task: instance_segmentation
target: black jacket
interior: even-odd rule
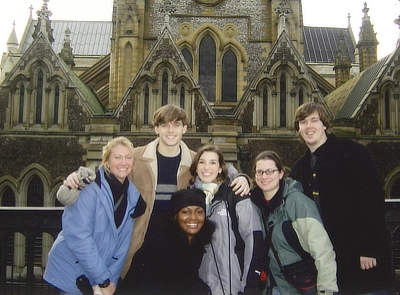
[[[302,183],[306,195],[313,199],[313,192],[318,192],[321,215],[326,229],[330,237],[337,255],[339,292],[364,293],[385,288],[385,279],[387,275],[388,250],[387,233],[384,223],[384,192],[375,166],[368,152],[364,146],[348,139],[338,139],[335,135],[331,134],[325,144],[318,148],[314,153],[317,159],[313,170],[311,166],[311,154],[310,150],[296,163],[291,172],[290,176]],[[368,270],[360,270],[359,256],[373,257],[378,259],[378,267]]]
[[[124,279],[120,284],[117,290],[117,295],[131,295],[141,294],[168,295],[205,295],[209,293],[209,287],[198,277],[198,271],[204,252],[204,246],[211,241],[212,233],[214,230],[214,226],[207,218],[203,227],[199,233],[195,236],[190,244],[186,235],[182,233],[177,223],[169,218],[160,218],[159,224],[157,224],[157,230],[150,236],[146,237],[145,242],[134,257],[129,271]]]

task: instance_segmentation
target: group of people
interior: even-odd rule
[[[295,126],[300,139],[309,148],[292,169],[288,178],[285,174],[282,161],[276,152],[265,150],[255,157],[252,177],[238,173],[234,167],[226,163],[222,152],[217,146],[204,145],[195,153],[181,140],[188,127],[187,113],[181,108],[173,105],[166,105],[157,110],[153,117],[153,126],[158,137],[146,146],[133,148],[132,142],[123,137],[114,138],[103,149],[102,165],[95,174],[82,167],[67,177],[58,193],[58,199],[66,205],[62,220],[63,228],[50,251],[44,279],[59,290],[60,295],[75,294],[152,294],[167,295],[194,294],[199,295],[278,294],[388,294],[386,290],[388,247],[384,225],[384,195],[377,171],[366,149],[361,145],[350,140],[338,138],[330,132],[329,116],[322,104],[311,101],[300,106],[295,112]]]

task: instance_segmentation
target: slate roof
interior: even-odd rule
[[[61,52],[65,37],[65,31],[68,27],[71,32],[71,45],[74,55],[95,56],[104,56],[110,53],[111,48],[112,22],[108,21],[75,21],[53,20],[51,22],[53,30],[53,36],[55,40],[52,46],[53,49],[57,54]],[[24,53],[33,41],[32,35],[35,29],[35,25],[37,24],[37,20],[33,20],[28,25],[21,41],[21,53]]]
[[[337,89],[325,97],[325,102],[331,110],[336,120],[337,119],[355,119],[370,94],[382,78],[392,55],[388,55],[369,67],[359,74],[354,77]]]
[[[355,46],[351,33],[347,28],[319,27],[308,27],[304,26],[303,29],[304,51],[304,59],[306,63],[334,63],[337,54],[339,43],[339,36],[343,31],[345,43],[352,63],[356,62],[355,61]]]
[[[52,46],[55,52],[58,53],[62,50],[65,35],[65,31],[68,27],[71,31],[71,45],[74,55],[99,56],[104,56],[110,53],[112,29],[112,21],[78,21],[52,20],[53,36],[55,40]],[[352,64],[356,61],[354,56],[355,46],[351,33],[347,28],[317,27],[311,27],[305,26],[303,31],[304,47],[304,59],[306,63],[333,63],[335,60],[339,42],[339,33],[344,32],[345,41]],[[32,20],[27,27],[23,38],[20,43],[22,50],[23,54],[33,41],[32,35],[38,20]]]

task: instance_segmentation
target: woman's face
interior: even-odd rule
[[[222,172],[222,169],[219,162],[219,157],[217,153],[210,151],[205,151],[201,156],[198,161],[196,171],[199,178],[203,183],[209,183],[216,182],[216,181],[218,174]]]
[[[199,206],[187,206],[180,209],[176,215],[176,219],[180,228],[188,237],[190,243],[194,236],[200,231],[204,224],[205,220],[205,212],[203,208]]]
[[[282,180],[283,175],[283,171],[278,170],[274,161],[269,159],[264,159],[266,160],[261,160],[257,161],[255,170],[256,170],[255,174],[256,182],[257,184],[264,193],[264,197],[268,200],[272,199],[272,198],[279,189],[279,182],[281,178]]]
[[[125,179],[130,173],[132,169],[133,163],[133,155],[130,148],[123,145],[116,145],[112,150],[106,165],[108,165],[111,172],[122,184],[125,180]]]

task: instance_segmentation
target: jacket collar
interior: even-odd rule
[[[157,148],[161,139],[157,138],[156,139],[149,143],[146,148],[143,154],[143,158],[151,159],[152,160],[156,160],[156,156]],[[180,142],[181,152],[182,153],[181,158],[181,166],[185,166],[189,167],[192,163],[192,159],[189,148],[188,148],[186,144],[181,140]]]

